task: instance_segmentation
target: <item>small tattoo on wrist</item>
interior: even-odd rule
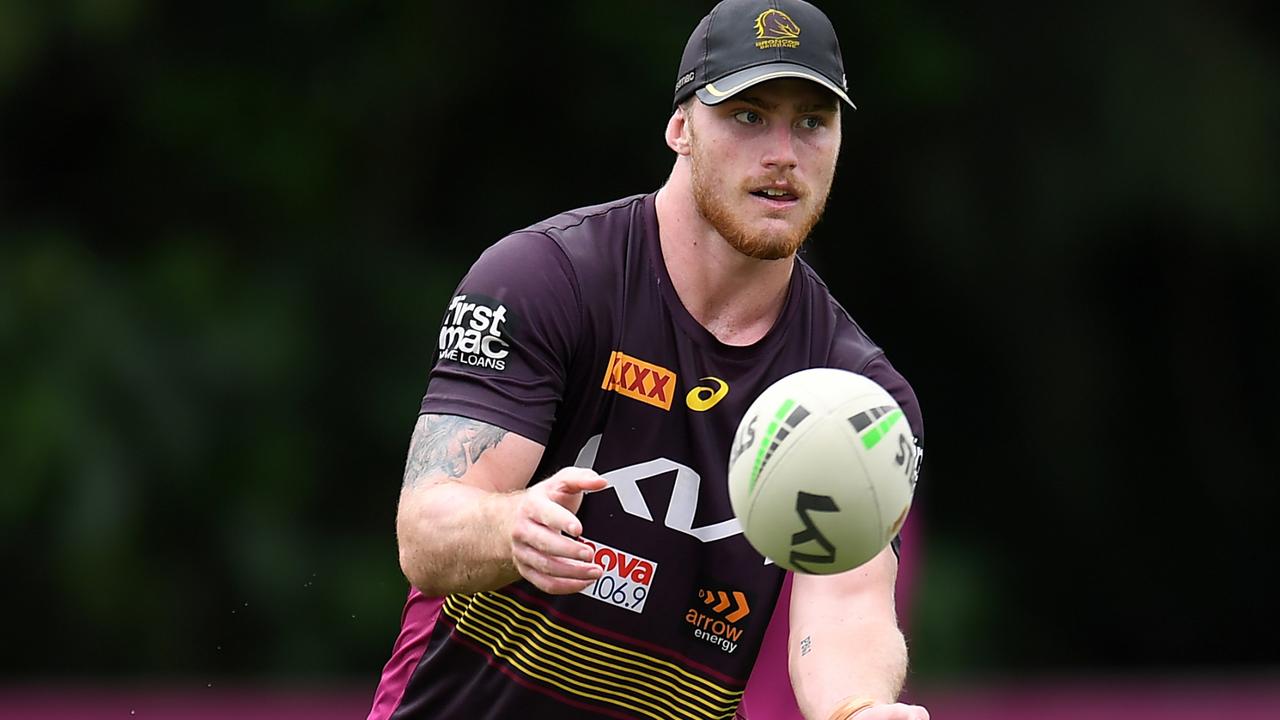
[[[801,651],[801,655],[804,656],[809,654],[812,648],[812,643],[811,636],[807,636],[801,640],[800,645]]]

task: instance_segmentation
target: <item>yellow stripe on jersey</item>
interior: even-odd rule
[[[644,677],[654,679],[655,674],[671,680],[670,686],[684,693],[687,684],[695,684],[690,690],[695,697],[709,696],[723,705],[732,702],[735,706],[743,691],[734,692],[712,681],[688,671],[676,664],[645,653],[603,641],[597,638],[577,632],[520,603],[510,596],[499,593],[485,593],[481,600],[506,604],[508,608],[567,636],[563,641],[579,651],[590,652],[601,656],[609,662],[609,667],[620,669],[618,663],[636,667]]]
[[[482,643],[497,658],[501,658],[525,675],[560,689],[574,696],[596,700],[611,705],[628,709],[655,720],[681,720],[681,715],[674,714],[662,708],[632,705],[625,693],[612,691],[605,687],[574,680],[573,673],[556,673],[552,668],[565,669],[555,663],[546,662],[530,656],[518,645],[513,648],[503,644],[502,640],[486,632],[482,628],[489,627],[486,623],[473,620],[457,626],[459,632]],[[606,692],[613,697],[594,693],[589,690]]]
[[[575,638],[588,646],[598,647],[611,662],[622,662],[637,666],[646,673],[657,672],[676,681],[677,687],[683,687],[683,682],[690,682],[706,689],[707,694],[718,694],[728,698],[739,698],[743,691],[734,692],[699,675],[687,671],[681,666],[645,653],[609,643],[573,630],[520,603],[513,598],[501,593],[484,593],[485,599],[507,604],[513,611],[522,613],[544,623],[570,637]]]
[[[499,628],[489,624],[503,621],[496,618],[486,618],[486,627],[500,633],[509,645],[516,645],[534,653],[540,652],[549,656],[545,662],[570,673],[568,677],[599,676],[611,677],[621,682],[604,687],[588,684],[583,687],[609,692],[608,687],[628,688],[624,697],[640,696],[668,707],[677,712],[680,718],[689,717],[691,712],[704,715],[709,712],[718,717],[732,713],[739,700],[735,698],[724,700],[718,705],[698,695],[685,692],[682,683],[677,682],[664,687],[658,687],[646,681],[653,680],[663,682],[664,678],[654,678],[652,668],[642,668],[638,671],[619,666],[621,661],[640,664],[572,643],[567,643],[549,634],[546,628],[529,621],[520,621],[509,615],[504,626]],[[566,652],[548,644],[538,645],[538,639],[566,646]],[[557,658],[581,670],[576,672],[550,659]],[[478,622],[480,613],[474,613],[467,618]],[[604,661],[595,660],[587,654],[601,655]],[[654,692],[638,690],[637,684]],[[696,703],[704,707],[696,707],[689,703]]]
[[[476,610],[478,605],[488,605],[491,598],[487,596],[467,604],[470,611],[462,618],[461,631],[472,630],[478,632],[477,624],[501,634],[502,638],[494,637],[491,632],[482,644],[509,660],[508,654],[500,650],[509,648],[514,643],[517,650],[523,650],[527,655],[526,660],[539,662],[544,665],[552,665],[561,670],[568,670],[564,666],[533,654],[537,652],[551,655],[578,667],[586,667],[589,674],[610,676],[623,680],[624,697],[635,699],[648,699],[676,709],[678,718],[695,717],[727,717],[731,715],[742,693],[729,693],[730,697],[721,699],[721,704],[712,703],[701,697],[684,692],[684,683],[673,684],[664,691],[641,681],[640,684],[664,694],[656,697],[636,687],[638,679],[621,676],[609,670],[629,671],[617,663],[626,659],[604,653],[608,662],[602,663],[581,654],[590,649],[571,643],[572,649],[568,654],[551,647],[537,645],[537,638],[530,637],[527,630],[521,636],[511,637],[503,628],[495,627],[493,623],[503,621],[499,618],[486,617],[487,622],[480,623],[480,618],[488,615],[487,610]],[[562,673],[557,673],[555,677],[581,685],[585,688],[602,692],[610,692],[610,686],[598,686],[586,684],[572,679],[584,675],[570,671],[567,677]],[[512,600],[515,607],[529,613],[545,624],[553,628],[558,625],[538,613],[526,610]],[[660,681],[664,678],[651,678],[653,668],[645,668],[645,673],[637,676]],[[653,711],[662,713],[660,717],[667,717],[670,713],[662,708],[654,707]],[[578,693],[596,699],[609,700],[596,695],[578,691]],[[700,708],[688,704],[690,699],[706,707]],[[585,664],[579,660],[597,663],[595,665]],[[511,600],[504,596],[493,596],[505,600]],[[558,687],[568,689],[558,683],[553,683]],[[502,610],[495,607],[488,610]],[[458,608],[448,608],[454,612]],[[540,674],[539,679],[547,679]],[[507,625],[506,630],[514,629]]]
[[[731,718],[744,692],[730,690],[690,672],[673,663],[579,633],[502,593],[478,593],[470,595],[451,595],[445,599],[444,610],[462,634],[480,643],[488,651],[504,660],[523,673],[574,695],[621,707],[658,720],[683,720],[687,718]],[[614,681],[601,684],[579,678],[608,677]]]

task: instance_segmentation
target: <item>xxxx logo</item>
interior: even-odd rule
[[[691,410],[702,412],[709,410],[717,404],[729,392],[729,385],[723,380],[713,377],[704,377],[698,382],[707,384],[697,386],[690,390],[686,397],[686,404]]]
[[[611,355],[601,387],[607,392],[611,391],[665,410],[670,410],[676,382],[676,374],[668,369],[635,358],[619,351],[614,351]]]

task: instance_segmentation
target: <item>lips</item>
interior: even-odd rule
[[[760,198],[771,201],[785,203],[793,202],[799,200],[799,194],[790,183],[784,181],[758,186],[748,192],[753,195]]]
[[[778,191],[767,190],[751,192],[755,196],[771,200],[782,201],[793,201],[798,199],[794,194]]]

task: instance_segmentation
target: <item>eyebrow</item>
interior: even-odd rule
[[[753,96],[742,96],[737,99],[743,102],[756,106],[767,111],[771,111],[775,110],[777,106],[775,104],[767,102],[760,98]]]
[[[797,110],[799,113],[822,112],[834,112],[838,110],[838,104],[834,99],[830,100],[824,100],[812,103],[808,103],[798,106]],[[777,105],[766,101],[756,96],[741,96],[735,99],[740,101],[760,108],[767,111],[773,111],[777,109]]]
[[[811,103],[803,105],[798,108],[799,112],[804,113],[819,111],[834,112],[839,109],[838,101],[832,100],[826,100],[815,103]]]

